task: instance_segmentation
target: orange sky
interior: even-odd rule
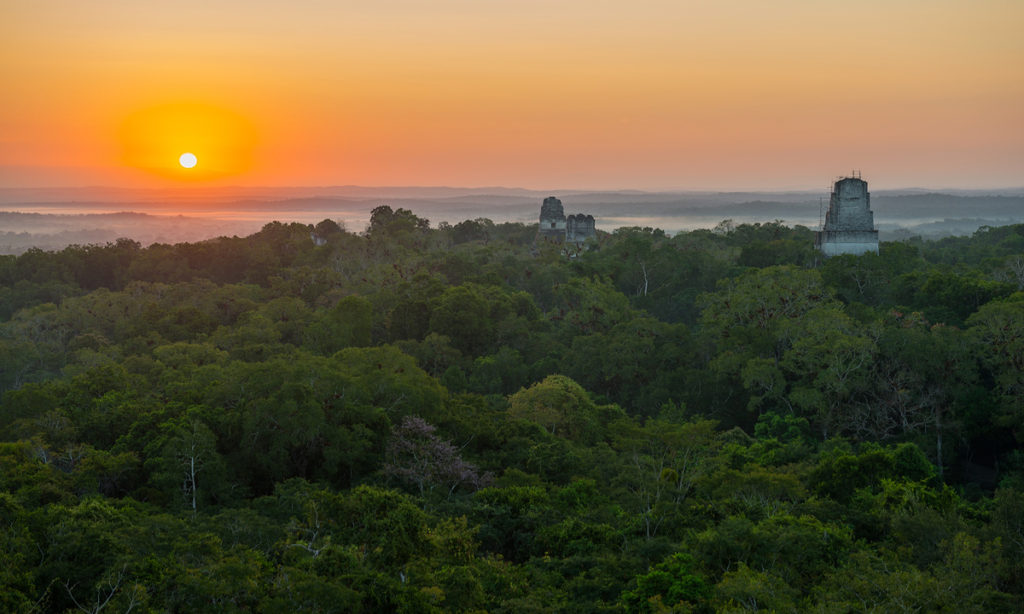
[[[212,185],[498,185],[537,188],[731,189],[823,188],[835,176],[858,168],[875,188],[1024,186],[1024,3],[1020,0],[695,0],[527,0],[227,1],[7,0],[0,9],[0,187],[98,185],[149,187]],[[176,163],[183,151],[196,153],[200,165],[187,171]]]

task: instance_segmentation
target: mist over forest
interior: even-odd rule
[[[3,2],[0,16],[0,614],[1024,614],[1024,36],[1024,0],[824,2],[409,1],[100,0]]]
[[[0,189],[0,254],[19,254],[30,248],[58,249],[75,244],[102,244],[126,237],[144,244],[200,241],[220,236],[246,236],[271,220],[310,223],[330,218],[354,233],[363,231],[369,221],[369,211],[381,204],[409,210],[435,224],[483,217],[496,222],[535,223],[541,200],[550,194],[560,197],[571,211],[595,215],[598,228],[608,232],[623,226],[657,227],[669,233],[711,227],[728,218],[739,224],[778,221],[817,229],[821,200],[827,206],[828,195],[823,192],[697,192],[587,191],[555,190],[547,192],[502,188],[405,188],[339,187],[335,188],[233,188],[160,191],[98,188]],[[883,190],[872,193],[872,206],[882,239],[890,240],[918,236],[935,237],[970,234],[984,225],[996,226],[1024,221],[1024,190],[932,192],[921,190]]]
[[[981,228],[969,236],[880,242],[879,252],[821,258],[809,228],[768,221],[668,233],[652,227],[622,227],[573,244],[537,236],[537,224],[479,218],[433,223],[406,208],[377,205],[365,224],[270,222],[249,235],[146,246],[129,239],[0,257],[0,612],[424,612],[428,613],[893,612],[1017,613],[1024,602],[1024,224]]]

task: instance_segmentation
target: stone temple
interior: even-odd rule
[[[553,242],[583,244],[588,238],[596,236],[596,223],[593,215],[573,214],[566,217],[560,199],[553,196],[544,199],[540,214],[538,234],[541,238]]]
[[[538,233],[542,238],[560,241],[564,240],[566,231],[566,219],[561,201],[557,198],[553,196],[544,199],[541,209],[540,216],[540,224]]]
[[[840,179],[834,183],[827,212],[821,230],[816,232],[815,245],[825,256],[848,254],[878,253],[878,232],[874,225],[867,183],[856,175]]]

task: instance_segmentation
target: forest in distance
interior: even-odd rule
[[[480,218],[436,225],[402,207],[378,206],[364,232],[350,232],[336,222],[267,224],[250,236],[148,246],[126,239],[0,257],[0,612],[69,612],[631,612],[1019,612],[1024,610],[1024,224],[982,227],[970,236],[881,242],[880,253],[822,259],[806,226],[725,221],[711,228],[669,234],[652,227],[622,227],[575,248],[536,240],[537,225]]]
[[[508,222],[529,223],[537,220],[537,205],[550,194],[561,198],[572,211],[595,215],[598,229],[610,232],[619,227],[656,227],[669,234],[713,227],[725,218],[752,224],[770,220],[811,227],[820,226],[821,206],[828,202],[828,193],[809,190],[785,192],[665,192],[557,190],[551,192],[506,188],[443,188],[338,186],[321,188],[231,188],[170,191],[99,188],[63,189],[0,189],[0,254],[18,255],[34,247],[58,251],[68,246],[113,242],[122,237],[130,237],[145,247],[155,243],[191,243],[221,236],[244,236],[257,232],[268,220],[279,219],[312,224],[329,217],[345,229],[361,230],[369,223],[369,212],[380,203],[409,210],[436,223],[446,221],[451,225],[483,215],[497,224]],[[901,240],[919,236],[930,239],[971,234],[980,227],[1024,223],[1024,188],[997,190],[874,190],[871,201],[882,240]]]

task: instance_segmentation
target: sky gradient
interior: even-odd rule
[[[216,186],[433,185],[616,189],[822,189],[837,175],[859,169],[874,189],[903,187],[974,188],[1024,186],[1024,2],[1017,0],[858,0],[609,1],[381,0],[376,2],[179,0],[175,2],[8,0],[0,10],[0,187],[104,185],[133,187]],[[184,151],[196,153],[200,164],[188,171],[176,163]]]

